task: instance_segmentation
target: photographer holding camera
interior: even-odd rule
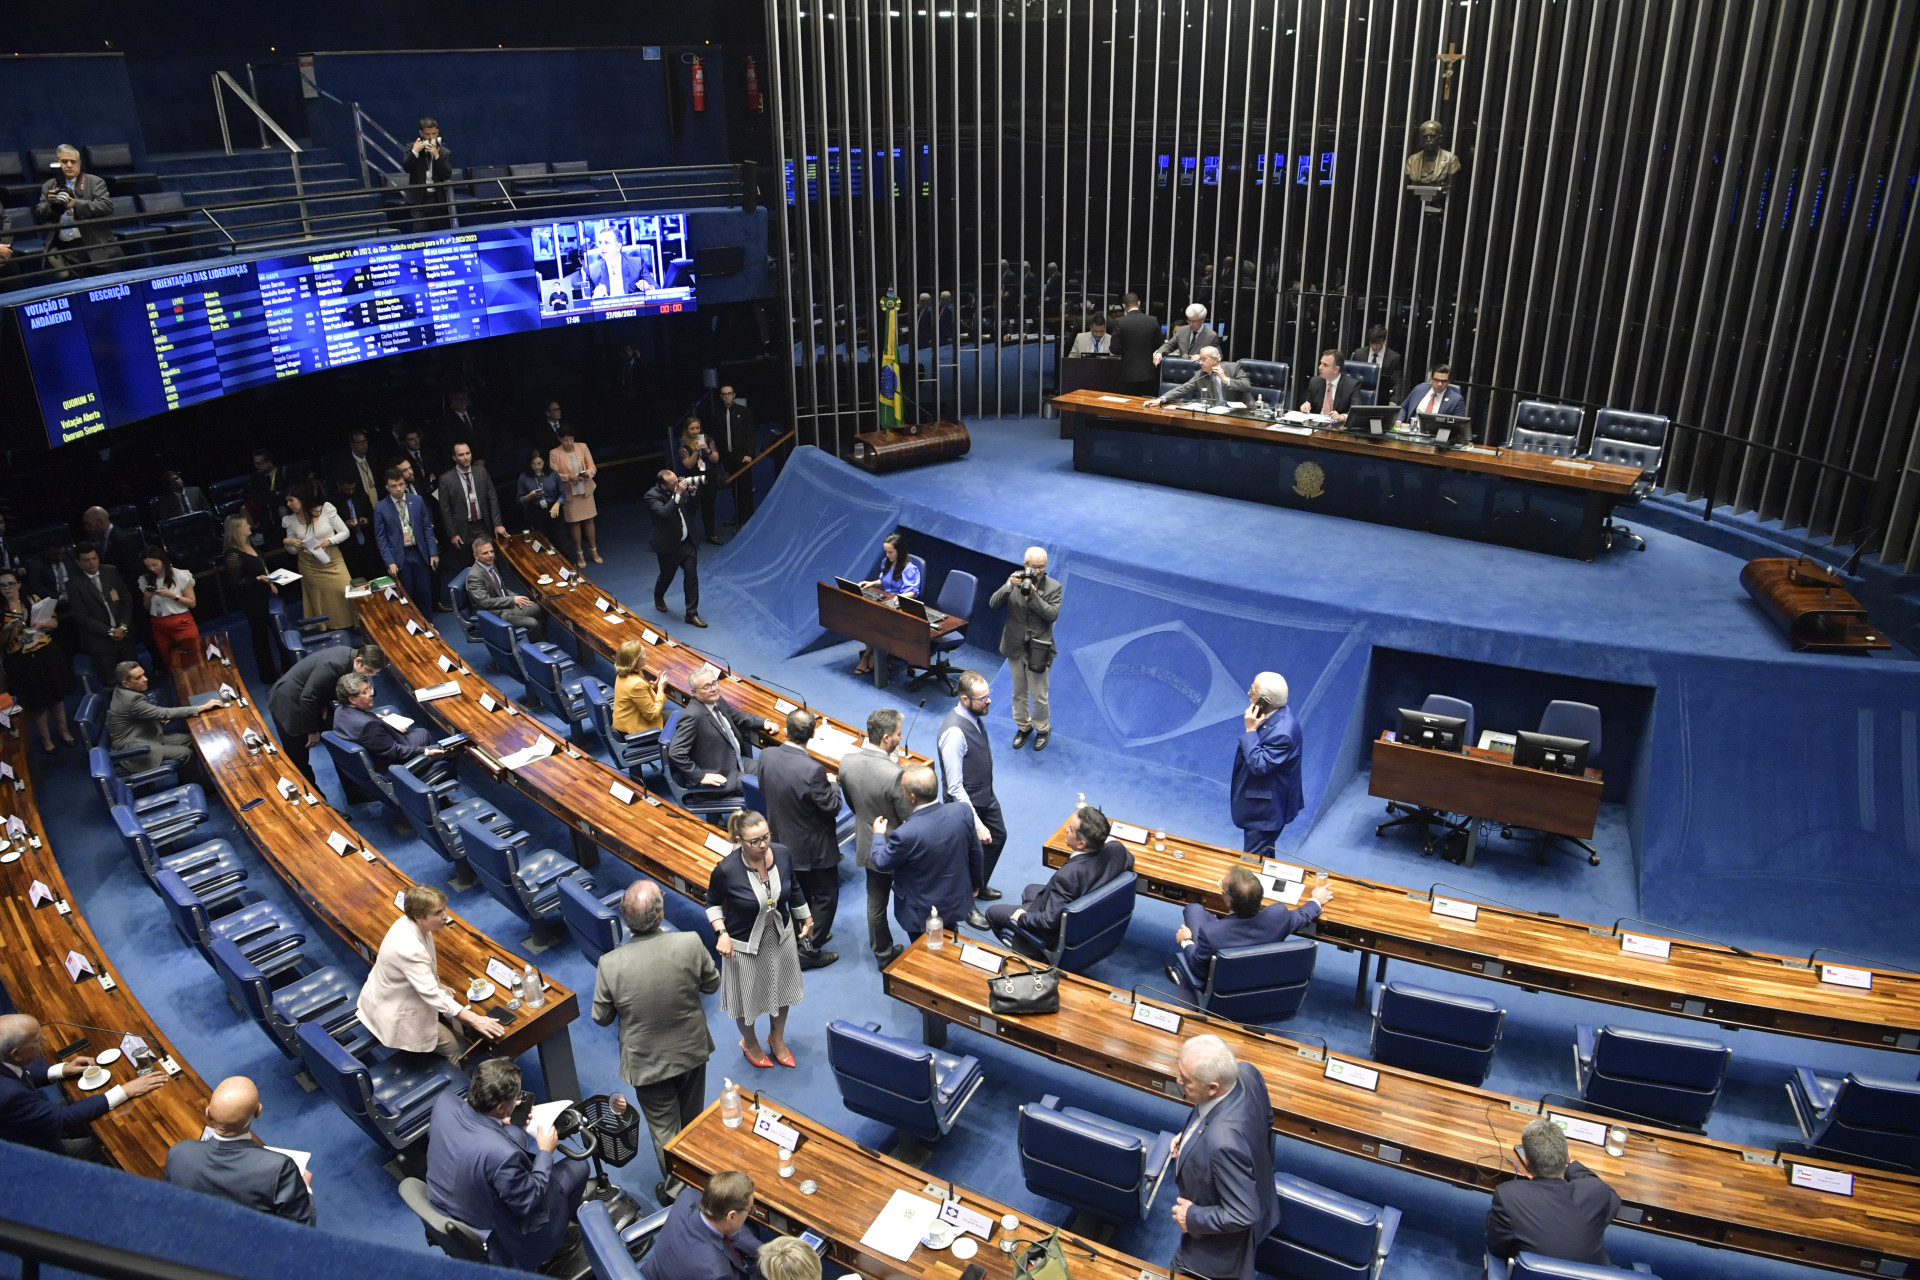
[[[687,508],[696,501],[708,476],[679,477],[671,469],[662,469],[657,475],[657,484],[644,495],[652,521],[650,544],[656,555],[659,571],[654,590],[654,603],[659,612],[668,612],[665,595],[677,572],[684,571],[685,621],[702,629],[708,625],[698,614],[697,544],[692,535],[687,515]]]
[[[1017,727],[1011,746],[1019,750],[1033,734],[1035,751],[1044,750],[1050,737],[1049,672],[1056,653],[1052,631],[1061,608],[1063,585],[1047,575],[1048,553],[1041,547],[1030,547],[1025,554],[1023,567],[1011,574],[1006,582],[990,596],[989,607],[1007,609],[1007,618],[1000,645],[1000,654],[1009,660],[1012,677],[1012,714]]]
[[[45,182],[33,214],[38,223],[61,225],[49,238],[46,253],[47,265],[57,269],[62,279],[75,274],[92,274],[88,266],[97,268],[123,255],[110,226],[86,221],[109,217],[115,212],[106,182],[98,176],[82,172],[80,151],[70,144],[61,144],[56,150],[60,175]]]
[[[418,126],[418,136],[409,146],[403,158],[403,165],[413,184],[407,194],[407,202],[423,210],[414,216],[413,227],[416,232],[448,229],[451,224],[450,191],[447,185],[452,177],[451,150],[441,136],[437,121],[431,117],[421,117]]]

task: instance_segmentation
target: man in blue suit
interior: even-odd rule
[[[1450,365],[1439,361],[1431,367],[1428,380],[1416,386],[1400,408],[1399,420],[1406,423],[1419,413],[1435,413],[1443,415],[1463,415],[1467,412],[1464,396],[1450,385]]]
[[[0,1016],[0,1140],[88,1159],[101,1160],[100,1148],[91,1133],[91,1124],[111,1110],[166,1084],[170,1077],[158,1070],[70,1104],[49,1098],[42,1090],[49,1082],[77,1077],[95,1064],[93,1057],[81,1054],[52,1065],[46,1064],[41,1024],[29,1015],[16,1013]]]
[[[669,1280],[750,1280],[758,1275],[756,1262],[762,1246],[748,1225],[756,1191],[751,1177],[744,1172],[727,1170],[712,1175],[704,1191],[688,1187],[677,1197],[644,1262],[647,1274]]]
[[[1238,743],[1231,776],[1231,818],[1243,832],[1243,848],[1250,852],[1275,845],[1281,832],[1303,807],[1301,772],[1302,733],[1288,705],[1289,691],[1286,680],[1277,673],[1263,672],[1256,676],[1249,691],[1250,705],[1243,716],[1244,732]]]
[[[1228,1045],[1216,1035],[1198,1035],[1184,1042],[1176,1070],[1177,1081],[1195,1110],[1172,1147],[1178,1195],[1171,1214],[1182,1234],[1169,1271],[1212,1280],[1252,1280],[1257,1247],[1280,1223],[1280,1211],[1271,1161],[1272,1109],[1266,1081],[1252,1065],[1237,1063]]]
[[[1045,884],[1028,884],[1023,891],[1021,906],[995,902],[984,915],[996,932],[1010,925],[1017,926],[1012,935],[1014,948],[1035,959],[1044,957],[1043,946],[1051,946],[1058,939],[1064,910],[1076,900],[1100,888],[1133,868],[1133,857],[1121,841],[1110,838],[1110,822],[1101,810],[1083,806],[1069,819],[1067,840],[1072,853]]]
[[[310,1173],[303,1171],[292,1157],[255,1142],[250,1127],[263,1109],[254,1083],[242,1075],[223,1080],[214,1090],[205,1111],[210,1131],[199,1139],[182,1140],[171,1147],[165,1161],[165,1180],[172,1185],[226,1199],[244,1207],[309,1226],[317,1225]]]
[[[438,763],[447,752],[435,745],[432,734],[417,723],[404,733],[373,712],[373,684],[370,678],[357,672],[348,672],[337,680],[333,732],[365,749],[377,770],[383,772],[392,765],[407,765],[424,779],[431,781],[444,770]]]
[[[435,1208],[475,1228],[487,1238],[490,1263],[527,1271],[535,1271],[557,1252],[584,1194],[588,1170],[585,1160],[553,1159],[558,1140],[552,1125],[534,1124],[529,1134],[513,1121],[521,1096],[521,1071],[509,1058],[488,1058],[478,1066],[464,1095],[449,1087],[438,1094],[432,1111],[427,1166],[428,1199]]]
[[[374,516],[376,542],[388,572],[423,613],[430,615],[434,607],[432,571],[438,567],[438,550],[430,514],[425,501],[420,495],[409,490],[404,473],[399,468],[390,468],[384,476],[388,499],[377,503]]]
[[[1176,964],[1166,967],[1168,976],[1189,998],[1193,998],[1214,955],[1221,950],[1280,942],[1314,922],[1333,895],[1330,885],[1316,886],[1307,902],[1295,910],[1279,902],[1264,907],[1264,887],[1258,878],[1246,867],[1235,866],[1226,873],[1219,885],[1232,913],[1225,918],[1215,917],[1198,901],[1186,904],[1184,922],[1175,935],[1182,952]]]
[[[902,772],[901,790],[914,809],[897,830],[889,830],[884,816],[875,818],[869,865],[893,876],[895,918],[912,941],[926,934],[929,910],[938,909],[943,926],[951,931],[972,912],[976,891],[985,883],[984,856],[973,813],[964,803],[935,804],[939,784],[931,766],[915,766]],[[978,918],[974,927],[986,927],[985,917]]]

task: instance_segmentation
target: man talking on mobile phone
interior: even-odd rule
[[[1231,778],[1231,818],[1243,832],[1245,851],[1273,850],[1283,829],[1304,806],[1301,776],[1302,736],[1299,724],[1288,706],[1289,690],[1285,678],[1275,672],[1263,672],[1255,677],[1248,693],[1250,704],[1243,716],[1244,731],[1236,749]]]

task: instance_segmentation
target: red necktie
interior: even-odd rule
[[[1327,380],[1322,414],[1330,416],[1334,410],[1335,383]]]

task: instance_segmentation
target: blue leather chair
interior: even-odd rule
[[[1603,408],[1596,415],[1593,438],[1586,456],[1589,460],[1638,468],[1641,474],[1629,496],[1615,505],[1620,506],[1637,505],[1650,493],[1656,482],[1671,421],[1664,415]],[[1605,528],[1605,546],[1611,551],[1616,540],[1633,544],[1643,552],[1646,547],[1644,539],[1609,515]]]
[[[1515,407],[1506,448],[1554,457],[1572,458],[1578,455],[1586,412],[1580,407],[1536,400],[1522,400]]]
[[[580,1228],[583,1246],[595,1280],[647,1280],[641,1266],[656,1234],[664,1225],[670,1211],[665,1209],[637,1220],[622,1231],[616,1231],[605,1203],[599,1200],[589,1200],[582,1204],[576,1214],[576,1221]]]
[[[1245,1025],[1271,1024],[1292,1018],[1304,1002],[1319,950],[1312,937],[1293,935],[1276,942],[1219,950],[1202,969],[1194,969],[1188,949],[1177,949],[1174,968],[1183,979],[1184,994],[1197,1008]]]
[[[210,947],[215,938],[233,944],[251,964],[272,976],[294,966],[306,939],[298,926],[281,912],[278,907],[254,894],[226,899],[224,913],[217,915],[174,873],[162,870],[155,878],[155,884],[181,938],[198,949],[211,964]]]
[[[1590,767],[1598,765],[1602,746],[1602,723],[1600,709],[1595,705],[1562,700],[1550,701],[1539,722],[1538,732],[1564,738],[1585,740],[1589,743],[1587,760]],[[1590,865],[1599,865],[1600,859],[1597,850],[1589,843],[1576,837],[1555,835],[1554,839],[1566,839],[1577,845],[1587,854]],[[1545,859],[1545,844],[1539,857]],[[1503,834],[1510,836],[1510,829],[1503,829]]]
[[[488,610],[478,610],[475,615],[480,638],[488,653],[490,669],[516,676],[525,685],[528,679],[519,654],[519,645],[528,638],[525,630],[511,625],[498,615]]]
[[[1562,1260],[1522,1251],[1510,1262],[1487,1255],[1485,1260],[1486,1280],[1619,1280],[1624,1272],[1613,1267]],[[1633,1263],[1631,1272],[1648,1276],[1655,1280],[1647,1263]]]
[[[576,735],[581,725],[590,722],[591,715],[583,687],[583,680],[572,659],[553,643],[524,641],[519,644],[520,663],[527,678],[527,690],[531,700],[550,706],[567,724]]]
[[[1041,959],[1072,972],[1081,972],[1112,953],[1124,938],[1136,900],[1137,876],[1129,871],[1072,902],[1063,910],[1057,940],[1047,941],[1013,922],[995,931],[1001,942],[1035,959]]]
[[[1714,1040],[1611,1026],[1577,1025],[1575,1047],[1576,1075],[1584,1099],[1595,1108],[1622,1111],[1686,1129],[1702,1130],[1716,1103],[1731,1056],[1730,1048]]]
[[[372,1140],[397,1153],[408,1149],[427,1134],[434,1099],[443,1088],[464,1088],[467,1079],[457,1065],[433,1055],[399,1054],[375,1058],[347,1051],[318,1020],[300,1023],[295,1034],[303,1064],[318,1085]]]
[[[168,786],[137,796],[129,780],[118,774],[104,748],[95,747],[89,750],[89,772],[106,807],[124,806],[158,846],[165,846],[186,838],[208,817],[209,811],[203,788],[198,784]]]
[[[386,770],[396,805],[420,839],[457,869],[453,883],[457,889],[469,887],[474,882],[457,825],[463,820],[483,822],[500,831],[511,831],[512,823],[489,801],[471,796],[456,778],[430,783],[403,765],[392,765]]]
[[[1169,1165],[1175,1132],[1152,1133],[1073,1107],[1061,1108],[1057,1095],[1046,1095],[1041,1101],[1021,1107],[1017,1141],[1022,1172],[1030,1193],[1072,1205],[1107,1221],[1128,1222],[1141,1220],[1151,1207]]]
[[[1920,1169],[1920,1083],[1850,1073],[1841,1080],[1819,1077],[1809,1068],[1797,1068],[1786,1087],[1805,1143],[1781,1144],[1811,1154],[1837,1155],[1911,1170]]]
[[[560,917],[567,932],[575,941],[588,963],[597,966],[602,956],[626,942],[631,935],[618,910],[624,889],[601,897],[574,879],[562,877],[556,884]]]
[[[1164,396],[1185,383],[1200,371],[1200,366],[1197,360],[1168,356],[1163,358],[1159,370],[1160,384],[1159,395]]]
[[[1451,993],[1396,980],[1375,987],[1373,997],[1373,1026],[1369,1057],[1380,1062],[1478,1086],[1483,1083],[1490,1070],[1503,1029],[1506,1011],[1489,998]]]
[[[1236,363],[1239,373],[1251,386],[1255,395],[1282,411],[1292,407],[1287,400],[1291,371],[1289,362],[1245,359]],[[1199,371],[1196,364],[1192,372]]]
[[[302,956],[299,963],[270,978],[229,940],[214,938],[208,948],[208,959],[223,981],[234,1004],[260,1026],[286,1058],[298,1058],[297,1028],[305,1022],[318,1021],[329,1034],[348,1037],[345,1047],[350,1054],[363,1052],[372,1045],[372,1036],[358,1023],[355,1008],[361,984],[335,965],[315,969]]]
[[[718,826],[724,826],[729,815],[749,806],[746,794],[734,797],[712,797],[683,787],[670,765],[665,762],[663,757],[663,775],[674,800],[680,807]],[[660,734],[662,743],[671,743],[683,707],[670,706]],[[749,775],[742,778],[743,787],[751,783],[756,798],[758,789],[757,779]],[[757,803],[750,807],[764,813]]]
[[[1377,398],[1379,367],[1369,361],[1344,359],[1341,363],[1342,372],[1354,378],[1361,388]],[[1370,399],[1367,403],[1375,403],[1376,399]]]
[[[979,1061],[973,1056],[957,1057],[918,1043],[881,1034],[879,1023],[858,1024],[836,1019],[827,1025],[828,1056],[846,1108],[855,1113],[897,1127],[925,1141],[933,1141],[951,1131],[965,1107],[985,1080]]]
[[[208,841],[188,849],[162,854],[153,839],[127,807],[116,805],[110,811],[110,817],[130,855],[151,885],[161,870],[172,871],[203,901],[215,907],[222,906],[243,891],[248,872],[229,843],[223,839]]]
[[[345,807],[371,800],[380,801],[386,808],[397,811],[399,807],[390,779],[383,773],[364,747],[329,729],[320,734],[341,785]],[[392,708],[379,708],[384,712]]]
[[[582,677],[581,682],[594,730],[607,748],[612,764],[638,782],[649,764],[664,771],[663,729],[628,735],[614,728],[612,721],[612,690],[595,676]]]
[[[535,926],[555,919],[560,912],[557,882],[563,878],[574,878],[590,889],[593,880],[571,859],[549,848],[523,854],[531,836],[525,831],[503,834],[474,818],[464,818],[458,824],[467,858],[483,888],[512,911]]]
[[[296,619],[288,611],[288,600],[298,598],[281,595],[269,598],[269,616],[289,657],[288,666],[316,650],[355,643],[355,635],[350,629],[329,629],[329,618],[325,616],[308,619]]]
[[[468,642],[476,643],[482,640],[476,611],[473,608],[464,584],[464,575],[458,575],[449,582],[449,589],[457,621]]]
[[[1289,1173],[1275,1172],[1274,1181],[1281,1208],[1280,1224],[1256,1249],[1256,1269],[1262,1274],[1294,1280],[1376,1280],[1393,1246],[1402,1215],[1396,1207],[1374,1205],[1336,1192]]]
[[[950,570],[943,584],[934,608],[949,615],[965,619],[970,618],[976,605],[978,592],[977,580],[973,574],[960,570]],[[947,658],[964,643],[964,631],[952,631],[934,641],[931,647],[932,665],[909,680],[909,689],[931,680],[939,680],[950,694],[957,694],[956,671]]]
[[[1404,815],[1376,825],[1376,837],[1395,827],[1411,825],[1421,827],[1426,837],[1424,852],[1431,856],[1443,835],[1436,836],[1435,827],[1446,833],[1464,830],[1465,823],[1454,824],[1442,812],[1423,806],[1413,806],[1390,801],[1385,805],[1387,813]],[[1464,719],[1463,748],[1477,745],[1475,709],[1472,703],[1448,695],[1430,694],[1424,700],[1420,709],[1426,713]]]
[[[147,755],[146,747],[135,747],[113,750],[106,738],[107,697],[98,693],[86,693],[81,700],[75,717],[89,751],[96,748],[106,751],[109,760],[115,763]],[[120,775],[136,793],[155,788],[176,786],[178,781],[175,765],[168,764],[157,767]]]

